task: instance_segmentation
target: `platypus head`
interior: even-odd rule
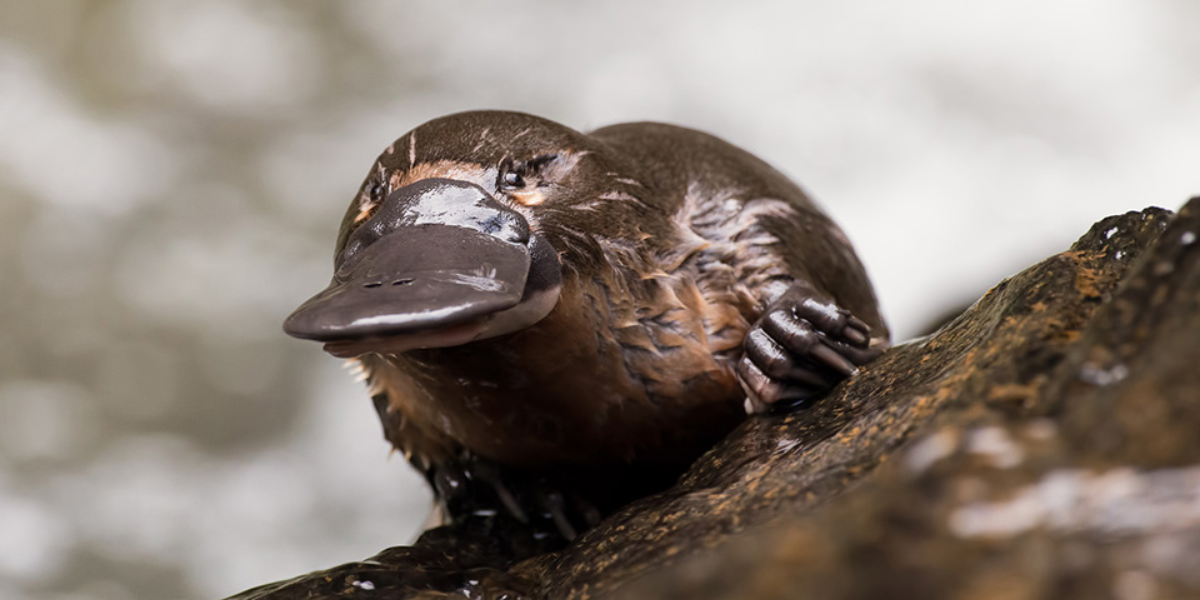
[[[324,342],[331,354],[350,358],[369,352],[395,354],[413,349],[456,346],[525,329],[547,316],[558,303],[563,284],[563,264],[559,254],[568,251],[570,233],[557,223],[566,212],[578,213],[582,203],[597,201],[590,181],[619,170],[593,140],[564,126],[526,114],[492,111],[455,114],[426,123],[397,140],[377,160],[348,211],[339,232],[333,280],[327,288],[300,306],[286,321],[283,329],[292,336]],[[614,226],[611,218],[605,223],[584,224],[591,230]]]

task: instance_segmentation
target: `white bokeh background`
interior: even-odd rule
[[[855,239],[898,338],[913,336],[944,312],[971,300],[1003,277],[1066,246],[1102,216],[1153,205],[1175,208],[1200,189],[1200,5],[1191,0],[833,1],[676,2],[432,1],[43,0],[0,4],[0,599],[217,598],[253,585],[358,558],[414,537],[429,503],[421,482],[383,442],[366,394],[316,346],[286,339],[277,327],[289,310],[326,281],[336,223],[377,152],[409,128],[440,114],[477,107],[531,111],[581,129],[630,120],[664,120],[710,131],[751,150],[802,182]]]

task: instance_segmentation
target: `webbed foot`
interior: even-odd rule
[[[503,468],[474,456],[467,456],[457,461],[434,466],[428,476],[448,520],[454,522],[470,516],[512,519],[531,527],[536,535],[558,535],[568,542],[599,522],[601,515],[599,510],[582,496],[556,485],[547,478]]]
[[[842,380],[856,373],[857,369],[880,355],[886,345],[885,340],[872,344],[870,327],[806,284],[796,283],[775,301],[749,331],[743,343],[744,354],[737,368],[740,383],[747,394],[746,409],[749,413],[763,412],[773,407],[790,407],[804,404],[823,394]]]

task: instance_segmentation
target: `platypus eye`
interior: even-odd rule
[[[365,185],[365,197],[360,194],[357,204],[358,211],[354,217],[352,223],[356,225],[365,221],[373,216],[382,203],[383,197],[386,195],[388,186],[385,180],[374,178]]]
[[[498,178],[498,188],[507,191],[513,191],[527,188],[532,183],[539,187],[545,185],[548,176],[553,179],[554,172],[548,172],[551,167],[559,158],[557,154],[539,155],[528,160],[508,161],[501,166],[501,172]]]
[[[380,202],[384,194],[385,188],[384,182],[377,180],[369,187],[369,199],[372,204]]]
[[[526,184],[521,174],[510,168],[510,170],[506,170],[501,176],[502,187],[509,189],[515,189],[524,188]]]

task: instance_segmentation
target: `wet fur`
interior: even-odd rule
[[[525,331],[460,347],[412,351],[398,356],[364,355],[361,359],[389,440],[421,470],[473,453],[512,468],[542,470],[587,483],[618,472],[675,473],[742,419],[741,392],[734,373],[744,335],[766,306],[795,279],[805,280],[868,323],[880,335],[887,336],[871,287],[845,236],[794,184],[762,161],[714,137],[688,129],[653,123],[620,124],[584,135],[543,119],[514,113],[478,112],[437,119],[404,136],[381,156],[347,214],[339,240],[339,251],[354,226],[370,215],[387,190],[431,176],[470,180],[499,197],[496,178],[503,165],[549,155],[556,156],[534,190],[539,201],[526,206],[517,194],[509,198],[535,231],[544,232],[559,253],[565,272],[561,301],[547,318]]]

